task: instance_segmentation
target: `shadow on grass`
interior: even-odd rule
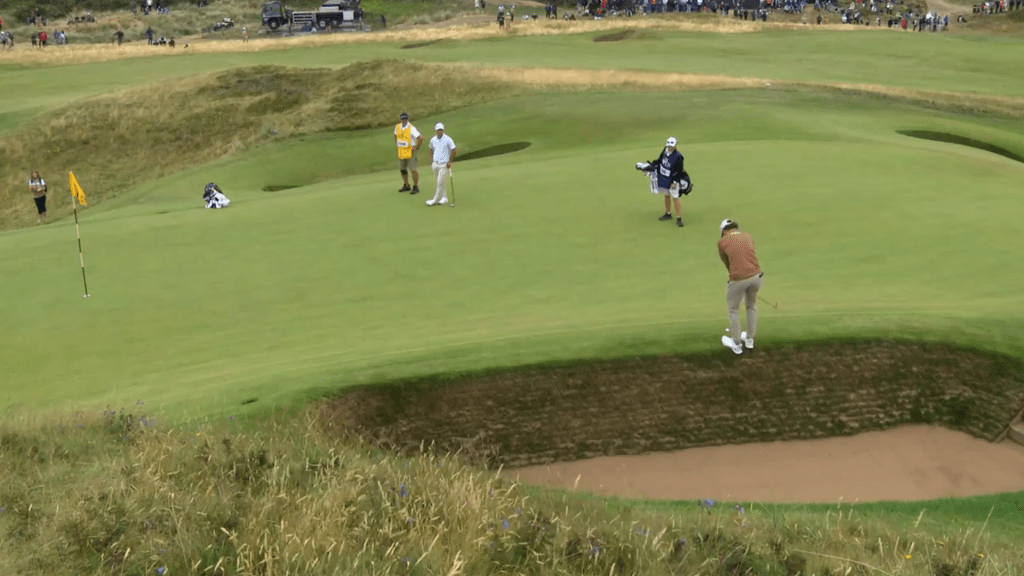
[[[898,134],[915,138],[950,143],[972,147],[996,154],[1024,164],[1024,157],[1004,148],[985,142],[966,137],[948,133],[923,130],[896,130]]]
[[[266,192],[275,192],[293,189],[300,186],[294,185],[282,184],[284,185],[268,185],[264,186],[262,190]]]
[[[518,152],[531,146],[531,142],[515,142],[491,146],[483,149],[473,151],[456,157],[455,162],[471,160],[487,157]]]
[[[400,46],[400,49],[413,49],[417,48],[424,47],[440,42],[440,40],[431,40],[429,41],[419,42],[407,44]]]

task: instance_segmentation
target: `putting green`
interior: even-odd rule
[[[0,234],[0,328],[8,338],[0,353],[5,376],[0,392],[3,403],[41,407],[121,404],[141,399],[176,416],[238,411],[243,400],[289,402],[329,388],[393,377],[578,357],[714,349],[724,325],[724,270],[715,253],[718,221],[729,216],[753,233],[766,274],[765,294],[779,309],[762,306],[761,343],[826,337],[884,335],[960,342],[1020,354],[1024,271],[1007,260],[1024,247],[1015,234],[1024,165],[981,150],[897,135],[894,130],[924,128],[956,133],[1013,148],[1024,128],[1020,122],[960,118],[903,105],[833,94],[758,90],[650,95],[614,92],[533,95],[460,110],[436,119],[414,119],[422,129],[441,119],[464,152],[506,142],[532,142],[526,150],[455,165],[457,208],[426,208],[425,197],[400,194],[387,130],[311,136],[268,146],[154,182],[83,213],[83,238],[93,297],[82,299],[73,225],[68,221]],[[686,229],[655,221],[663,206],[631,164],[654,157],[666,135],[679,136],[696,191],[683,201]],[[220,183],[234,204],[221,212],[200,209],[201,186],[212,179]],[[298,185],[284,192],[262,192],[266,185]]]

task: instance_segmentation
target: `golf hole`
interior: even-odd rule
[[[268,192],[275,192],[293,189],[300,186],[294,185],[282,184],[284,185],[267,185],[262,188],[263,191]]]
[[[487,157],[518,152],[531,146],[531,142],[515,142],[496,145],[469,152],[465,154],[456,157],[455,162],[471,160]]]
[[[1004,148],[989,143],[966,137],[948,133],[923,130],[896,130],[898,134],[915,138],[955,144],[972,147],[996,154],[1010,159],[1015,161],[1024,163],[1024,157]]]
[[[685,356],[658,356],[542,365],[516,370],[427,378],[345,390],[321,405],[324,424],[339,436],[355,432],[380,448],[415,455],[425,446],[441,452],[457,452],[490,469],[518,470],[533,467],[560,469],[567,463],[594,466],[614,457],[663,459],[695,449],[789,446],[785,441],[838,441],[865,433],[898,433],[906,427],[956,434],[965,440],[1016,452],[1005,456],[1024,466],[1024,447],[993,443],[1024,404],[1024,361],[950,346],[886,341],[849,341],[759,348],[738,358],[724,350]],[[833,469],[825,458],[805,465],[817,470]],[[922,441],[940,447],[950,442],[925,434]],[[959,455],[938,463],[953,467]],[[1015,481],[1024,489],[1024,475],[1015,475]],[[618,458],[619,471],[631,469]],[[969,472],[956,465],[956,474]]]

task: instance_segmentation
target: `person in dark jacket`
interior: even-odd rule
[[[676,148],[677,140],[671,136],[657,159],[647,163],[638,163],[637,168],[646,172],[654,172],[657,180],[657,192],[664,196],[665,206],[665,214],[658,219],[662,221],[670,221],[672,217],[671,207],[674,202],[677,217],[676,222],[678,227],[684,226],[681,216],[680,196],[689,194],[692,188],[689,176],[684,169],[684,157]]]

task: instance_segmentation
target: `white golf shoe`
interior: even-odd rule
[[[431,200],[428,200],[424,203],[428,206],[432,206],[435,205],[435,202],[432,198]]]
[[[730,336],[723,335],[721,339],[722,344],[726,347],[733,351],[733,353],[739,355],[743,353],[743,349],[742,345],[736,344]]]
[[[446,196],[442,198],[438,204],[445,205],[449,203],[449,202]]]
[[[753,338],[747,338],[747,331],[743,331],[741,334],[741,339],[743,344],[746,349],[751,350],[754,348],[754,342]]]

